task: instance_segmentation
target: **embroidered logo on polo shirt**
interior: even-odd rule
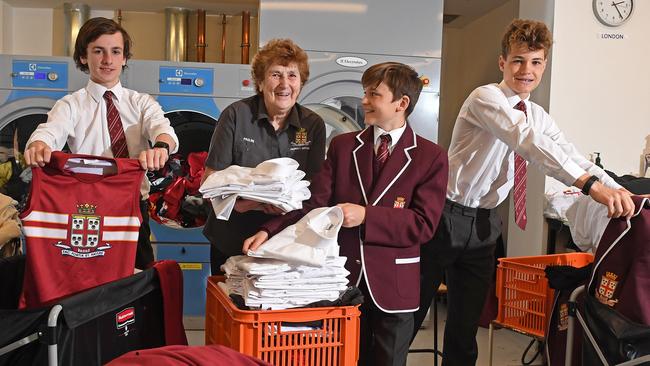
[[[251,138],[247,137],[243,137],[243,141],[251,143],[255,143],[255,140]]]
[[[291,151],[302,150],[310,150],[311,141],[308,141],[308,139],[307,132],[305,128],[299,128],[296,132],[294,141],[290,143],[290,149]]]
[[[306,132],[305,128],[301,128],[296,132],[295,139],[295,144],[299,145],[303,145],[307,143],[307,130]]]

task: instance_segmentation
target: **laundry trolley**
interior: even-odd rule
[[[569,301],[570,307],[567,336],[565,366],[573,366],[573,356],[574,338],[577,330],[575,320],[577,319],[584,335],[582,365],[594,365],[601,364],[607,366],[612,365],[625,366],[650,364],[650,327],[633,322],[607,306],[602,304],[593,296],[585,296],[581,306],[578,302],[578,298],[585,293],[586,286],[582,286],[573,291]]]
[[[3,286],[2,302],[4,308],[0,310],[0,365],[101,365],[129,351],[175,344],[187,344],[182,323],[182,283],[181,272],[176,263],[171,261],[157,262],[154,267],[128,277],[77,293],[61,300],[54,305],[33,309],[19,310],[6,304],[18,304],[16,296],[23,281],[16,283],[18,291],[13,290],[8,286]],[[20,271],[24,266],[24,257],[17,257],[0,263],[0,272]]]
[[[650,262],[650,199],[634,195],[635,210],[632,219],[611,219],[604,231],[596,249],[594,265],[587,284],[573,291],[570,298],[565,365],[570,365],[574,351],[573,340],[577,329],[575,321],[577,319],[585,336],[582,343],[582,365],[631,365],[650,364],[650,297],[650,274],[647,267]],[[577,301],[583,293],[582,301]]]

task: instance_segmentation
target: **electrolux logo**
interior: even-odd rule
[[[336,59],[336,63],[341,66],[354,68],[357,67],[362,67],[368,64],[368,61],[362,58],[353,56],[347,56],[343,57],[340,57]]]

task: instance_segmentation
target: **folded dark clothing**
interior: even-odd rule
[[[236,307],[241,310],[252,310],[252,309],[245,305],[245,302],[242,296],[237,294],[230,294],[229,296],[231,300]]]
[[[318,301],[304,306],[305,308],[322,307],[352,306],[361,304],[365,301],[362,292],[355,286],[349,286],[339,297],[339,298],[333,301],[325,300]]]
[[[646,194],[650,194],[650,178],[640,177],[636,177],[631,175],[627,175],[619,176],[614,173],[610,171],[605,170],[607,174],[619,184],[634,194],[639,195]]]
[[[574,289],[582,283],[587,280],[592,270],[592,263],[585,266],[578,268],[572,266],[566,265],[547,266],[545,269],[546,277],[548,278],[550,287],[557,290],[565,290]]]

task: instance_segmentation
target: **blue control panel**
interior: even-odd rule
[[[201,68],[195,68],[173,67],[162,66],[159,71],[160,93],[212,94],[214,85],[213,69]]]
[[[13,60],[12,67],[12,82],[14,87],[36,88],[57,89],[67,89],[68,85],[68,64],[65,62],[57,62],[34,60]]]

